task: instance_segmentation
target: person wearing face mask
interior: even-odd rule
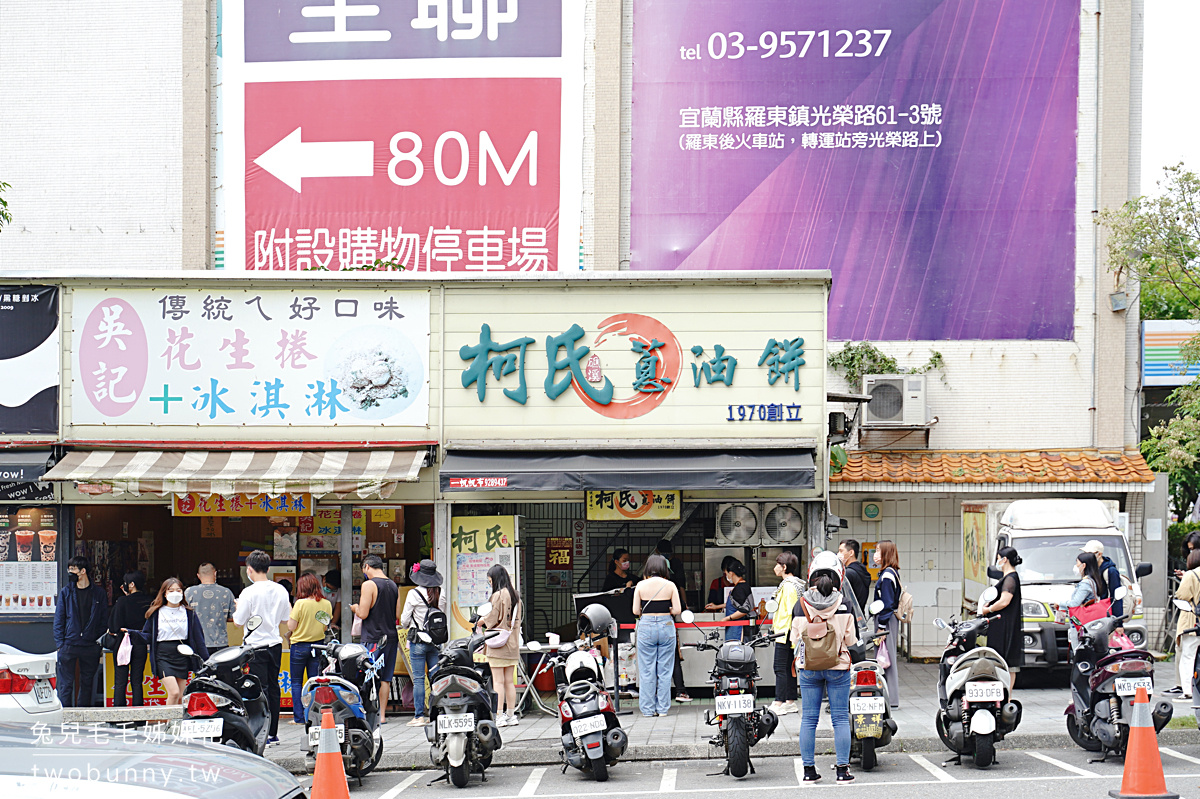
[[[177,577],[170,577],[164,581],[145,615],[145,624],[141,630],[125,630],[144,641],[148,647],[152,673],[160,678],[167,694],[166,705],[179,705],[193,662],[193,657],[180,652],[178,647],[187,643],[202,662],[209,657],[201,621],[185,600],[183,584]]]
[[[325,598],[329,600],[333,607],[332,614],[333,618],[332,629],[336,631],[340,629],[340,625],[342,605],[340,598],[341,576],[339,570],[331,569],[324,574],[322,588]]]
[[[1022,602],[1020,578],[1015,568],[1023,562],[1014,547],[1003,547],[998,551],[997,565],[1004,573],[996,587],[1000,596],[993,602],[980,604],[979,611],[980,616],[998,614],[990,623],[987,633],[988,645],[1003,657],[1010,670],[1010,691],[1015,685],[1015,679],[1023,663],[1023,648],[1021,606]]]
[[[121,589],[123,594],[114,604],[110,622],[110,632],[122,637],[127,629],[140,629],[143,625],[152,600],[145,590],[145,576],[141,571],[125,573]],[[129,662],[125,665],[116,664],[114,670],[114,706],[125,707],[129,690],[133,706],[143,706],[143,677],[148,648],[138,636],[130,636],[131,648]]]
[[[70,582],[58,592],[53,631],[57,654],[56,691],[63,707],[89,707],[93,705],[92,686],[100,663],[101,647],[97,640],[104,632],[108,616],[108,602],[104,589],[92,581],[93,567],[85,558],[77,555],[68,561],[68,578]],[[79,672],[79,682],[75,680],[76,667]]]
[[[216,568],[210,563],[201,563],[196,574],[201,584],[188,587],[184,592],[186,601],[200,619],[204,630],[205,640],[210,652],[215,652],[228,646],[227,622],[232,621],[235,605],[235,600],[232,590],[216,583]]]
[[[608,573],[605,579],[602,590],[609,591],[631,587],[639,580],[630,572],[631,564],[628,550],[618,549],[613,552]]]
[[[898,551],[896,545],[891,540],[881,540],[873,553],[873,560],[876,567],[881,569],[875,588],[875,599],[883,602],[884,609],[875,617],[877,630],[887,630],[888,634],[881,643],[886,646],[890,662],[884,673],[887,683],[889,700],[893,709],[899,708],[898,662],[896,648],[899,635],[899,620],[896,615],[902,590],[899,576],[900,566]]]

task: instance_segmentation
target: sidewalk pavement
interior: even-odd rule
[[[721,753],[706,743],[714,731],[704,724],[704,710],[712,707],[712,699],[699,699],[689,704],[674,703],[666,716],[645,719],[637,709],[636,699],[622,699],[621,708],[632,712],[619,718],[630,739],[625,760],[650,760],[718,757]],[[902,663],[900,675],[900,709],[892,711],[899,728],[895,739],[885,751],[948,752],[937,737],[935,726],[937,664]],[[1061,677],[1048,688],[1018,688],[1014,697],[1024,705],[1020,728],[1000,744],[1002,748],[1024,749],[1070,745],[1063,716],[1070,697]],[[535,710],[524,715],[518,726],[502,728],[503,748],[495,755],[497,765],[559,764],[560,735],[558,718]],[[385,742],[380,769],[430,769],[429,746],[423,729],[405,726],[412,716],[391,715],[383,729]],[[290,714],[285,713],[280,722],[280,744],[268,748],[266,756],[296,773],[305,773],[303,726],[292,723]],[[753,749],[754,756],[797,755],[801,716],[797,713],[782,716],[776,734]],[[1176,744],[1200,742],[1196,727],[1182,730],[1163,730],[1159,742]],[[1158,663],[1155,685],[1161,691],[1176,685],[1173,663]],[[832,751],[832,730],[828,714],[823,714],[818,726],[818,751]],[[1191,717],[1190,702],[1174,702],[1176,717]]]

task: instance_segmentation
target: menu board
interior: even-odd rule
[[[0,508],[0,615],[52,613],[58,588],[58,538],[56,509],[36,507]]]

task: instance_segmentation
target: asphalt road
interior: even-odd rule
[[[1053,799],[1077,799],[1082,796],[1105,797],[1108,791],[1121,788],[1123,762],[1088,763],[1090,754],[1077,748],[998,752],[999,762],[987,769],[976,769],[971,764],[942,766],[944,755],[879,752],[879,766],[869,774],[852,767],[857,780],[851,785],[837,786],[831,756],[818,756],[817,765],[824,777],[819,783],[800,786],[801,763],[798,757],[765,757],[754,762],[758,773],[739,779],[712,774],[724,768],[723,760],[621,763],[611,769],[608,783],[598,784],[571,768],[564,775],[558,767],[499,767],[489,770],[486,785],[476,774],[461,792],[443,781],[430,786],[428,781],[440,775],[432,771],[379,773],[366,777],[361,788],[351,781],[352,799],[433,799],[458,795],[503,799],[589,799],[614,794],[629,797],[675,793],[686,795],[782,799],[793,796],[796,790],[819,790],[835,787],[843,791],[886,792],[888,799],[961,799],[966,794],[997,798],[1018,793]],[[1191,799],[1200,798],[1200,746],[1163,747],[1161,756],[1169,790]]]

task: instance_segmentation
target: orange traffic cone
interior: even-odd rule
[[[1141,799],[1147,797],[1158,799],[1179,799],[1179,795],[1167,791],[1164,773],[1151,714],[1147,689],[1139,687],[1132,705],[1133,712],[1129,732],[1129,738],[1125,756],[1123,778],[1120,791],[1110,791],[1109,796],[1118,799]]]
[[[310,795],[311,799],[349,799],[349,791],[345,772],[333,717],[331,710],[325,709],[323,713],[313,780]]]

